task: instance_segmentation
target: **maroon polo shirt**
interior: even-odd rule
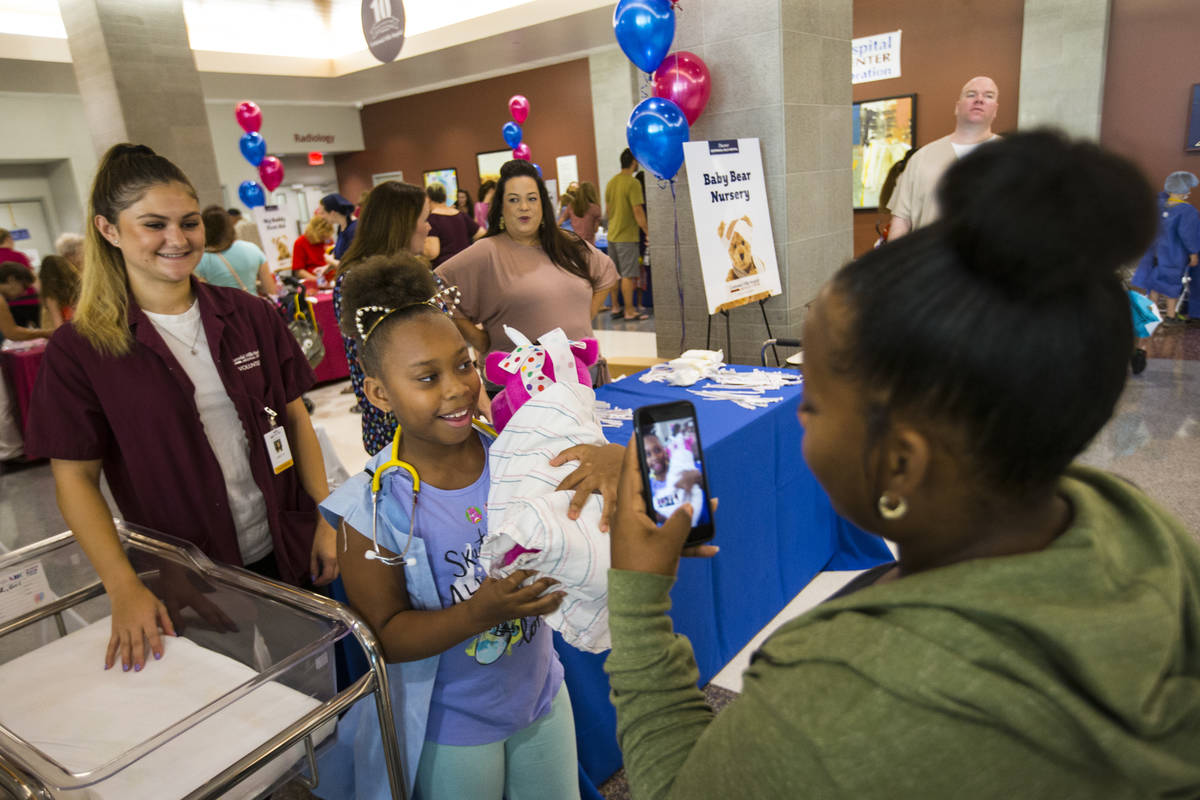
[[[193,384],[148,318],[130,297],[128,319],[133,341],[131,353],[118,357],[101,355],[68,324],[59,328],[49,342],[36,381],[26,433],[26,451],[30,456],[72,460],[99,460],[124,520],[192,542],[215,561],[242,564],[222,473],[209,444],[195,404]],[[274,475],[262,436],[271,428],[264,406],[276,411],[282,425],[286,406],[314,383],[312,369],[276,309],[263,300],[240,290],[202,284],[192,279],[203,325],[219,374],[235,406],[248,440],[251,470],[266,503],[274,550],[282,577],[297,585],[307,573],[316,519],[314,503],[302,487],[296,466]]]

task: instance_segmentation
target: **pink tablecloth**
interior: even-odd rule
[[[16,350],[0,350],[0,360],[11,383],[18,413],[18,423],[23,431],[28,415],[28,411],[37,374],[46,346],[46,340],[38,340],[29,346]]]
[[[340,380],[349,377],[349,369],[342,340],[333,308],[332,290],[310,293],[310,297],[314,300],[314,312],[325,348],[325,355],[314,371],[318,383]]]

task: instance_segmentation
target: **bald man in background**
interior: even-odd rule
[[[907,167],[901,175],[889,203],[892,217],[887,240],[893,240],[912,230],[933,222],[939,215],[936,197],[936,188],[942,176],[953,163],[982,143],[998,137],[991,130],[998,108],[998,89],[991,77],[979,76],[968,81],[963,87],[955,106],[956,125],[954,132],[919,149],[912,157]]]

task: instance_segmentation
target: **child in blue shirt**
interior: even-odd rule
[[[345,526],[346,548],[340,559],[349,602],[377,633],[387,658],[406,783],[415,798],[479,798],[483,800],[579,797],[573,717],[561,666],[542,616],[558,608],[563,596],[548,577],[538,579],[527,569],[499,581],[482,574],[477,548],[487,531],[488,451],[494,432],[473,420],[481,383],[466,344],[437,293],[436,279],[425,265],[408,255],[367,259],[343,279],[343,332],[358,339],[367,399],[400,422],[393,442],[367,461],[366,470],[339,488],[320,507],[330,524]],[[353,788],[326,771],[318,791],[330,799],[390,797],[374,706],[359,702],[342,721],[338,738],[353,737]]]

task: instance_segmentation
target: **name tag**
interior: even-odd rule
[[[275,426],[264,437],[269,457],[275,474],[279,474],[293,466],[293,460],[285,430],[279,426]]]

